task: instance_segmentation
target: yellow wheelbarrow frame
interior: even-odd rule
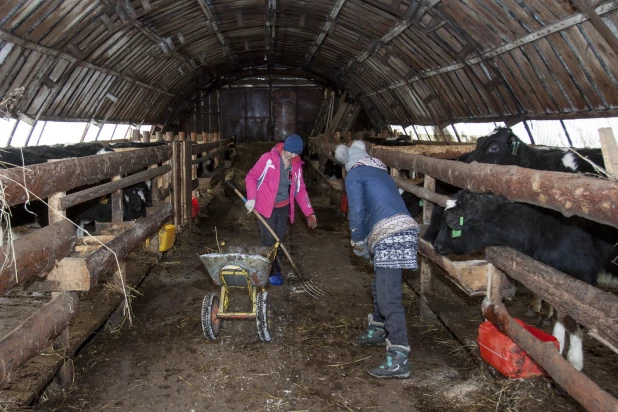
[[[229,246],[224,248],[221,253],[206,254],[200,256],[214,283],[221,286],[220,298],[215,294],[208,294],[204,297],[202,307],[202,324],[205,337],[212,340],[217,339],[219,332],[220,322],[225,319],[256,319],[259,336],[262,341],[271,341],[271,337],[268,312],[268,294],[265,290],[272,264],[276,257],[280,242],[276,242],[270,249],[266,247],[248,247]],[[232,288],[246,288],[251,304],[251,312],[229,312],[231,290]]]

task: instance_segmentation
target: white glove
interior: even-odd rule
[[[248,211],[248,214],[250,214],[254,209],[256,201],[254,200],[248,200],[245,202],[245,206]]]

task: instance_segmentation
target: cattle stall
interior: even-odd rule
[[[126,147],[109,154],[57,160],[45,163],[0,170],[5,207],[46,199],[49,210],[49,225],[33,230],[3,246],[0,286],[3,303],[20,314],[6,318],[0,331],[0,380],[2,401],[28,405],[55,375],[64,384],[70,384],[72,373],[72,358],[78,350],[107,319],[115,311],[130,317],[130,305],[128,296],[147,274],[148,265],[128,270],[124,261],[130,253],[147,245],[144,250],[154,254],[154,261],[160,260],[158,232],[167,223],[174,223],[177,231],[190,230],[192,223],[192,194],[197,196],[201,181],[196,170],[200,163],[213,158],[220,173],[224,166],[224,153],[232,144],[231,139],[219,139],[218,134],[204,135],[202,142],[194,132],[189,141],[180,136],[166,136],[170,141],[166,144],[150,147]],[[95,234],[78,238],[77,224],[66,217],[68,209],[109,195],[112,222],[95,222]],[[146,217],[133,221],[123,221],[123,189],[145,181],[151,184],[152,206],[146,208]],[[80,309],[81,297],[92,298],[101,294],[102,281],[109,282],[122,292],[109,299],[97,310]],[[38,370],[36,379],[32,379],[32,370]],[[145,132],[143,142],[148,143],[149,137]],[[61,356],[47,356],[53,353],[63,352]],[[209,178],[205,181],[201,188],[207,187]]]
[[[419,238],[420,269],[419,298],[421,316],[430,319],[439,311],[432,310],[430,300],[426,295],[430,293],[432,281],[431,263],[441,267],[447,278],[468,296],[485,296],[482,306],[483,315],[497,326],[547,371],[552,378],[588,410],[614,411],[618,406],[617,400],[568,363],[552,345],[541,342],[513,320],[502,302],[504,298],[512,298],[516,289],[509,279],[517,280],[529,290],[587,327],[591,336],[618,354],[618,297],[577,280],[516,251],[505,247],[488,247],[483,260],[453,261],[436,253],[429,242]],[[520,167],[473,163],[469,164],[450,160],[473,149],[469,146],[446,146],[447,150],[428,154],[422,145],[396,148],[367,144],[369,154],[382,160],[391,170],[391,174],[400,188],[423,199],[423,223],[428,224],[433,203],[445,207],[449,197],[435,193],[435,179],[480,193],[488,190],[505,196],[510,200],[544,207],[558,211],[567,216],[576,215],[614,227],[618,226],[618,186],[614,181],[579,175],[528,169]],[[325,158],[332,158],[337,141],[333,142],[327,135],[314,138],[312,147]],[[424,188],[417,186],[418,180],[399,177],[399,170],[424,174]],[[457,335],[459,326],[451,321],[441,319]]]

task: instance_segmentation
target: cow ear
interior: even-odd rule
[[[509,133],[507,138],[507,142],[510,149],[512,150],[518,146],[521,142],[521,141],[509,128]]]

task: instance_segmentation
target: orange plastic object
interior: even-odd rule
[[[194,197],[192,197],[192,208],[191,217],[194,218],[198,216],[200,211],[198,200]]]
[[[348,211],[348,199],[346,195],[344,194],[343,194],[341,199],[340,210],[343,213],[347,213]]]
[[[545,371],[533,360],[512,340],[501,332],[489,321],[486,321],[479,326],[478,342],[482,358],[506,377],[513,378],[529,378],[539,376],[546,375]],[[556,338],[541,330],[527,324],[518,319],[513,319],[529,332],[538,339],[544,342],[553,342],[558,350],[559,344]]]

